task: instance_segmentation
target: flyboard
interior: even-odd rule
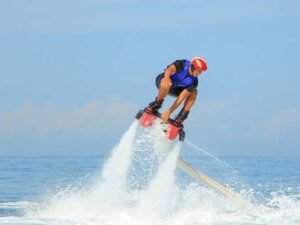
[[[183,129],[184,128],[182,124],[179,125],[179,124],[174,123],[174,120],[170,119],[169,119],[167,123],[168,126],[166,130],[164,130],[166,135],[166,138],[170,140],[175,140],[178,135],[179,137],[179,141],[184,141],[185,137],[185,133]],[[149,127],[153,125],[153,121],[157,118],[160,118],[162,114],[158,113],[153,113],[147,112],[146,108],[145,110],[141,110],[136,114],[135,118],[139,120],[140,120],[140,125],[143,127]]]
[[[254,206],[252,204],[246,201],[238,194],[225,187],[203,173],[198,170],[194,168],[185,161],[178,156],[177,162],[177,166],[186,173],[190,176],[199,181],[204,183],[211,188],[224,196],[237,203],[242,204],[247,207],[251,207],[253,210]],[[185,133],[183,129],[183,125],[179,126],[173,123],[173,120],[169,119],[167,123],[169,127],[165,131],[166,138],[170,140],[175,140],[178,135],[180,141],[184,141],[185,137]],[[148,127],[152,126],[153,122],[156,118],[160,118],[161,115],[159,113],[155,114],[144,111],[146,110],[141,110],[136,114],[136,119],[140,120],[140,125],[143,127]]]

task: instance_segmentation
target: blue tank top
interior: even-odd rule
[[[181,87],[186,88],[193,84],[196,80],[197,78],[193,76],[186,76],[190,73],[189,72],[190,61],[186,60],[183,71],[179,72],[177,72],[171,75],[171,79],[173,83],[172,86],[177,87]]]

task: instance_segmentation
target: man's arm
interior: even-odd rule
[[[178,107],[190,94],[191,96],[191,93],[186,89],[184,89],[177,98],[171,107],[166,112],[161,115],[161,117],[162,121],[167,122],[170,116]]]
[[[171,78],[170,78],[172,74],[176,73],[176,68],[174,64],[171,65],[165,70],[164,77],[161,81],[161,87],[166,87],[164,88],[171,86],[169,85],[173,85],[172,84]]]

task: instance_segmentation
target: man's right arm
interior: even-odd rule
[[[170,65],[165,71],[164,76],[165,78],[169,78],[170,80],[171,75],[175,73],[176,73],[176,68],[174,64]]]
[[[168,86],[172,85],[172,83],[171,78],[170,78],[172,74],[176,73],[176,68],[174,64],[171,65],[165,70],[164,77],[161,82],[161,87],[170,87]]]

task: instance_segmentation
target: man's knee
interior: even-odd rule
[[[196,99],[198,93],[197,89],[196,89],[192,91],[190,97]]]

